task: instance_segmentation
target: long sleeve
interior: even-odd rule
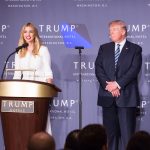
[[[53,75],[51,67],[51,59],[50,54],[47,47],[43,46],[41,46],[39,50],[39,54],[35,56],[28,52],[27,53],[25,56],[25,57],[20,58],[18,54],[16,54],[15,59],[15,69],[19,69],[24,70],[22,73],[19,71],[15,71],[14,78],[15,79],[21,79],[21,78],[21,74],[23,77],[22,79],[27,80],[34,80],[38,81],[47,82],[47,79],[53,79]]]
[[[133,58],[133,60],[129,70],[121,77],[117,79],[117,83],[119,84],[121,88],[125,88],[124,87],[135,79],[136,79],[139,72],[141,68],[142,60],[142,56],[141,51],[142,53],[142,49],[140,46],[139,49],[137,49]]]
[[[95,62],[95,73],[97,78],[99,82],[103,88],[104,90],[106,86],[106,81],[109,81],[109,79],[106,74],[103,67],[103,51],[101,47],[100,47],[98,55]]]
[[[42,58],[43,64],[43,71],[47,80],[49,78],[53,79],[53,73],[51,67],[51,58],[48,48],[44,46],[42,46],[40,50],[40,54]]]

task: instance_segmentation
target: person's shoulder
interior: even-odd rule
[[[40,54],[42,54],[49,51],[47,46],[43,45],[41,45],[39,51]]]
[[[104,46],[111,45],[115,42],[108,42],[103,44],[100,46]]]
[[[105,43],[99,46],[103,48],[110,47],[115,43],[113,42],[108,42],[110,43]]]
[[[40,50],[48,50],[48,47],[44,45],[41,45],[40,48]]]
[[[135,49],[141,49],[143,48],[139,45],[135,43],[128,41],[127,42],[133,47],[135,47]]]

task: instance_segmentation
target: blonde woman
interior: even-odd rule
[[[53,75],[51,68],[51,61],[50,54],[47,47],[42,45],[40,40],[37,28],[31,23],[27,23],[22,27],[20,35],[19,44],[18,43],[19,46],[25,43],[28,43],[28,45],[26,48],[22,48],[15,56],[15,69],[18,70],[27,70],[25,71],[15,71],[13,79],[33,80],[45,82],[52,83]],[[47,128],[46,130],[50,135],[51,133],[51,128],[49,116],[48,114]]]
[[[21,79],[41,81],[45,82],[52,83],[53,75],[51,68],[51,61],[50,54],[47,47],[42,45],[38,34],[38,31],[35,26],[31,23],[28,23],[24,25],[21,30],[19,42],[19,46],[25,43],[28,43],[28,47],[26,48],[22,48],[15,56],[15,69],[29,70],[31,71],[24,71],[21,73],[20,71],[16,71],[14,75],[14,79]]]

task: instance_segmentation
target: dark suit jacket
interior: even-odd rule
[[[95,62],[95,70],[96,76],[100,84],[98,96],[98,105],[106,107],[112,106],[111,105],[115,99],[116,100],[116,104],[120,107],[136,107],[140,102],[138,87],[138,82],[137,80],[139,71],[140,71],[142,63],[142,48],[139,46],[128,41],[127,40],[122,50],[118,60],[116,72],[115,69],[115,62],[114,58],[115,44],[114,42],[108,43],[100,46],[99,52]],[[106,81],[115,81],[120,85],[121,89],[121,95],[117,98],[112,97],[111,93],[105,90],[106,85]]]

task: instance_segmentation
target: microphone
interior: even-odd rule
[[[18,53],[19,50],[23,48],[26,48],[28,45],[28,43],[25,43],[21,45],[22,46],[17,47],[15,51],[10,54],[7,58],[5,62],[5,64],[3,68],[2,75],[1,73],[1,78],[3,81],[4,72],[6,68],[7,63],[10,57],[11,56],[16,53]]]
[[[23,78],[23,72],[21,75],[21,81]]]
[[[17,54],[20,49],[28,47],[29,44],[27,43],[26,43],[22,44],[22,45],[17,47],[16,50]]]
[[[75,49],[84,49],[84,47],[82,46],[75,46]]]

